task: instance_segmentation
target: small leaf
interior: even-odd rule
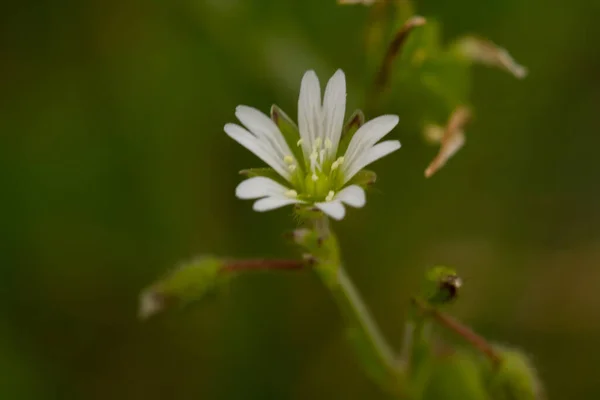
[[[543,398],[543,391],[535,370],[530,361],[523,353],[518,350],[496,346],[495,350],[500,354],[500,364],[492,371],[492,375],[490,381],[490,392],[494,400],[538,400]]]
[[[146,319],[173,306],[182,306],[203,298],[227,279],[225,275],[221,274],[224,263],[222,260],[211,257],[201,257],[192,261],[182,264],[162,279],[143,291],[140,296],[139,309],[139,318]]]
[[[453,156],[464,146],[465,140],[464,127],[470,118],[470,112],[468,108],[464,107],[458,107],[453,113],[450,118],[441,141],[440,149],[437,155],[429,165],[425,171],[425,177],[429,178],[436,172],[444,166],[449,159]]]
[[[499,68],[508,72],[519,79],[525,78],[527,74],[527,68],[517,63],[505,49],[498,46],[490,40],[475,37],[471,36],[467,36],[458,40],[453,47],[459,54],[474,62],[478,62],[485,65]]]
[[[356,184],[364,188],[367,188],[371,186],[376,182],[377,176],[375,172],[368,170],[361,170],[349,181],[348,185]]]
[[[294,121],[282,110],[276,105],[272,105],[271,110],[271,118],[280,130],[294,156],[299,163],[298,167],[304,169],[304,158],[301,147],[298,143],[300,136],[298,127]]]

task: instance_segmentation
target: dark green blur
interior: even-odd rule
[[[326,291],[310,271],[249,275],[236,280],[210,302],[143,322],[137,320],[138,292],[184,260],[203,253],[238,257],[289,256],[294,254],[280,234],[296,226],[289,208],[265,214],[253,213],[250,202],[238,200],[233,195],[241,169],[264,166],[259,160],[225,135],[223,125],[234,120],[235,105],[247,104],[268,112],[274,102],[295,119],[300,78],[305,70],[315,68],[323,84],[338,67],[348,76],[348,115],[363,104],[365,88],[364,30],[369,10],[361,6],[336,6],[335,0],[57,1],[30,1],[4,3],[0,15],[0,379],[0,399],[385,399],[357,365],[342,333],[340,316]],[[457,0],[420,0],[417,11],[442,21],[445,40],[475,32],[505,47],[531,72],[522,82],[501,71],[475,67],[470,98],[476,120],[468,127],[466,147],[429,181],[422,173],[438,150],[426,144],[411,122],[429,106],[418,94],[396,92],[379,112],[400,114],[401,123],[391,135],[401,140],[403,149],[372,166],[379,178],[364,210],[349,210],[346,220],[332,224],[340,239],[348,270],[389,340],[399,347],[410,296],[418,291],[424,271],[437,263],[455,267],[465,283],[450,312],[493,341],[524,349],[535,365],[551,399],[598,399],[600,395],[600,168],[596,159],[600,143],[600,3],[593,0]]]

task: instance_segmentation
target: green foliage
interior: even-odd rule
[[[140,296],[139,313],[140,318],[148,318],[173,306],[183,306],[195,301],[203,299],[226,280],[228,279],[228,275],[223,273],[224,263],[221,259],[205,256],[182,264],[153,285],[143,291]]]

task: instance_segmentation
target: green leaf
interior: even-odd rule
[[[368,170],[361,170],[349,181],[348,185],[356,184],[364,188],[368,188],[376,182],[377,176],[375,172]]]
[[[297,145],[300,139],[300,135],[298,127],[294,121],[282,110],[276,105],[272,105],[271,110],[271,118],[280,130],[298,163],[300,168],[304,170],[305,166],[305,162],[301,146]]]
[[[145,319],[174,306],[182,306],[204,298],[225,281],[227,280],[227,276],[221,273],[224,265],[223,260],[214,257],[204,256],[182,264],[171,272],[165,277],[143,291],[140,296],[139,311],[140,318]]]

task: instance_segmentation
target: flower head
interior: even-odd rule
[[[364,167],[400,148],[400,142],[396,140],[378,142],[396,126],[399,119],[394,115],[383,115],[363,124],[364,118],[360,111],[356,112],[344,127],[344,120],[346,101],[346,89],[345,76],[342,70],[338,70],[329,81],[322,101],[320,84],[317,76],[313,70],[306,72],[302,80],[298,105],[298,126],[277,107],[273,105],[270,118],[255,108],[240,105],[236,109],[236,115],[243,125],[228,124],[223,128],[228,135],[268,164],[270,168],[244,171],[250,178],[240,183],[236,189],[236,197],[243,199],[257,199],[253,208],[257,211],[266,211],[292,204],[298,204],[317,208],[334,219],[342,219],[345,214],[344,204],[359,208],[366,203],[364,185],[374,180],[374,173],[363,171]]]

